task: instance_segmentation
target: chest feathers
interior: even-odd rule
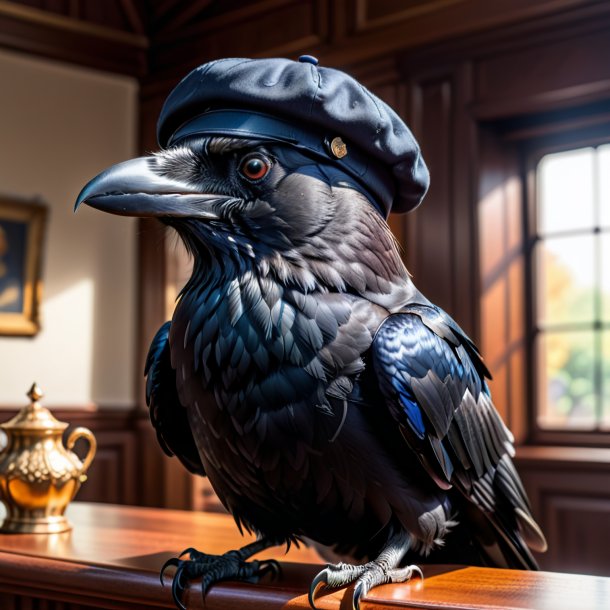
[[[206,409],[215,411],[213,419],[221,412],[240,434],[247,433],[267,418],[284,419],[297,431],[303,428],[298,423],[299,419],[333,416],[333,398],[341,402],[351,392],[354,380],[364,367],[362,355],[370,345],[376,324],[370,303],[350,295],[326,292],[305,293],[293,287],[287,287],[267,277],[261,277],[248,270],[231,279],[219,279],[187,289],[176,308],[170,335],[172,366],[176,369],[178,392],[183,405],[191,409],[198,397],[194,395],[199,388],[213,398],[205,408],[196,406],[206,420]]]

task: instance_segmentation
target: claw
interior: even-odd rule
[[[168,567],[174,567],[179,568],[181,561],[177,558],[169,558],[163,565],[160,571],[159,578],[160,576],[161,586],[165,586],[163,579],[164,574]]]
[[[273,573],[272,574],[272,578],[279,578],[282,573],[281,567],[278,561],[272,559],[261,562],[261,566],[259,572],[259,576],[262,576],[269,572]]]
[[[160,581],[164,587],[163,577],[169,567],[176,568],[172,582],[172,597],[179,610],[187,610],[182,600],[189,581],[202,576],[201,591],[205,606],[205,597],[209,589],[215,584],[223,580],[234,579],[244,582],[258,582],[260,576],[269,572],[276,576],[280,575],[280,567],[277,561],[269,560],[260,562],[255,560],[246,561],[251,555],[269,546],[269,542],[259,541],[238,550],[230,551],[221,556],[208,555],[190,547],[181,552],[179,556],[168,559],[161,568],[160,575]]]
[[[172,596],[175,603],[180,610],[187,610],[185,605],[180,601],[185,590],[184,581],[184,561],[177,558],[169,558],[163,565],[160,572],[160,579],[162,586],[165,586],[163,579],[164,574],[168,567],[176,567],[177,569],[172,581]],[[186,553],[183,553],[179,556],[181,557]]]
[[[365,590],[362,582],[357,582],[354,588],[354,591],[352,599],[352,606],[353,610],[360,610],[360,601],[363,596],[368,592]]]
[[[179,610],[187,610],[186,605],[182,602],[181,597],[184,591],[184,587],[179,587],[173,583],[172,586],[172,596],[175,603]]]
[[[182,579],[183,575],[182,567],[179,567],[176,573],[172,582],[172,596],[175,603],[180,610],[187,610],[186,606],[182,601],[182,596],[185,590],[185,587]]]
[[[315,603],[315,598],[317,593],[320,588],[322,588],[328,584],[328,572],[327,567],[316,575],[311,584],[308,596],[309,604],[313,610],[317,610]]]

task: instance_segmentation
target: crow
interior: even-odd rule
[[[357,153],[347,137],[322,152],[302,142],[309,137],[307,123],[294,127],[297,137],[272,136],[283,129],[276,115],[259,117],[253,109],[240,107],[224,113],[219,105],[199,112],[216,126],[189,128],[159,152],[113,166],[90,181],[76,202],[119,215],[155,217],[176,231],[193,259],[193,273],[180,293],[172,320],[163,325],[153,340],[146,365],[148,406],[161,447],[194,473],[208,477],[217,495],[240,527],[257,534],[257,541],[217,558],[188,548],[189,559],[175,558],[166,563],[177,568],[172,584],[175,603],[180,607],[188,580],[201,575],[203,595],[217,581],[231,579],[255,581],[261,574],[278,569],[275,562],[246,561],[267,547],[309,540],[346,560],[326,567],[315,577],[308,595],[312,606],[321,587],[342,587],[354,582],[353,607],[375,585],[409,580],[422,562],[455,563],[529,569],[538,568],[530,550],[543,551],[547,542],[531,514],[526,493],[512,462],[513,438],[494,407],[486,380],[490,375],[475,345],[455,321],[417,290],[401,258],[398,245],[385,220],[382,185],[360,178],[339,160]],[[235,128],[235,116],[248,127]]]

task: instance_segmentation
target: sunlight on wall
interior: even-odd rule
[[[134,80],[2,51],[0,55],[0,132],[2,139],[0,150],[0,196],[26,201],[35,199],[48,205],[49,213],[43,255],[43,273],[42,331],[34,338],[0,337],[0,405],[22,406],[27,400],[24,394],[35,379],[46,393],[46,404],[63,406],[95,404],[113,406],[134,405],[135,355],[136,249],[135,220],[102,214],[86,207],[74,215],[72,208],[76,196],[86,182],[107,166],[134,156],[136,152],[137,86]]]
[[[15,338],[10,341],[9,346],[2,346],[5,352],[10,351],[12,361],[21,367],[14,375],[19,381],[6,380],[9,387],[14,385],[37,381],[41,386],[50,403],[69,406],[74,404],[83,405],[83,397],[91,396],[93,369],[93,335],[89,330],[94,322],[95,285],[92,278],[81,280],[69,286],[53,297],[45,301],[44,310],[44,318],[53,321],[33,343]],[[27,403],[24,387],[19,387],[14,390],[22,396],[18,402]],[[0,391],[3,397],[7,392],[4,386]],[[79,362],[79,367],[74,369],[73,362]],[[76,307],[79,313],[77,317],[73,314]],[[51,361],[48,354],[55,354]]]

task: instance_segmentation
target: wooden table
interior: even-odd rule
[[[169,587],[160,586],[158,571],[164,561],[191,545],[212,553],[221,553],[244,544],[230,517],[223,515],[81,503],[74,503],[67,513],[74,526],[73,532],[56,535],[26,535],[0,534],[0,609],[5,610],[43,609],[50,610],[174,608]],[[452,566],[434,567],[424,567],[425,581],[415,579],[408,584],[383,586],[373,590],[362,605],[362,609],[418,608],[422,609],[565,610],[607,610],[610,606],[610,579],[552,573],[537,573]],[[308,609],[306,591],[321,562],[311,549],[293,549],[285,556],[282,550],[260,555],[282,559],[284,567],[282,578],[276,581],[267,580],[257,585],[222,583],[212,588],[206,599],[205,610],[237,608],[241,610],[268,609]],[[344,590],[319,597],[320,609],[350,609],[349,592],[344,601]],[[184,596],[189,608],[204,609],[196,583]]]

